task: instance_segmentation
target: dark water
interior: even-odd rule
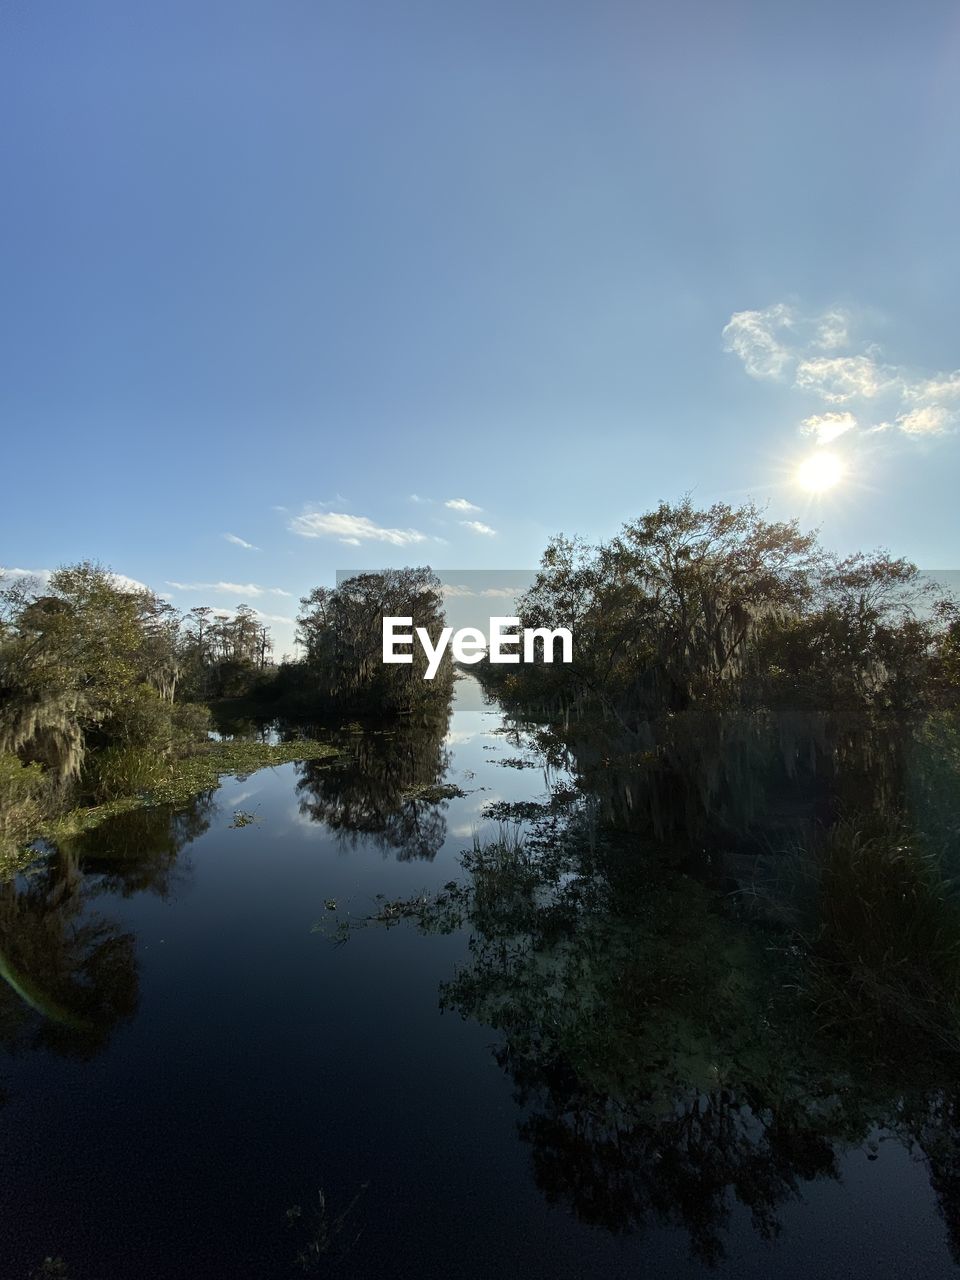
[[[469,959],[469,932],[424,936],[412,927],[359,929],[342,948],[311,927],[326,915],[328,899],[358,916],[374,909],[378,892],[393,898],[437,889],[460,874],[458,859],[491,801],[535,799],[546,791],[544,771],[497,765],[517,755],[473,681],[463,681],[447,732],[388,738],[353,735],[353,763],[339,769],[286,766],[231,780],[178,816],[156,810],[118,821],[61,852],[32,878],[0,889],[0,933],[7,981],[0,985],[0,1159],[0,1274],[25,1279],[48,1256],[62,1257],[71,1280],[113,1277],[231,1277],[265,1280],[305,1273],[373,1277],[881,1276],[953,1275],[949,1236],[927,1156],[875,1127],[863,1143],[834,1146],[831,1175],[799,1157],[789,1190],[773,1207],[773,1229],[726,1191],[712,1266],[668,1205],[642,1219],[606,1204],[582,1210],[591,1193],[560,1195],[519,1129],[528,1109],[497,1057],[501,1033],[439,1009],[438,989]],[[404,803],[401,793],[441,777],[468,793],[439,803]],[[594,1158],[615,1168],[623,1153],[600,1146]],[[230,826],[238,809],[255,816],[246,826]]]

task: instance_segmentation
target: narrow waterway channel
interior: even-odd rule
[[[830,1174],[798,1150],[782,1196],[762,1221],[721,1184],[720,1252],[707,1257],[670,1205],[652,1205],[643,1219],[616,1210],[629,1170],[593,1172],[611,1200],[585,1215],[582,1196],[558,1194],[521,1127],[529,1107],[498,1055],[502,1034],[439,1008],[438,990],[469,960],[470,930],[426,935],[409,926],[357,930],[341,947],[316,922],[373,913],[379,900],[433,892],[462,875],[459,861],[493,802],[543,799],[551,782],[535,755],[511,741],[474,680],[463,679],[447,726],[396,733],[345,732],[346,756],[339,765],[286,765],[222,784],[184,810],[144,810],[103,826],[0,890],[0,1180],[0,1275],[25,1280],[45,1258],[62,1258],[70,1280],[130,1278],[266,1280],[307,1272],[362,1277],[684,1277],[936,1276],[954,1274],[948,1233],[926,1156],[876,1129],[867,1144],[835,1147]],[[599,1144],[593,1158],[616,1168],[617,1153]],[[441,798],[429,791],[441,782],[463,793]]]

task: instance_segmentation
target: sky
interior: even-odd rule
[[[345,567],[530,568],[557,531],[599,541],[660,500],[759,501],[775,519],[796,517],[839,551],[885,547],[931,570],[960,567],[960,278],[960,12],[954,3],[683,3],[414,0],[402,5],[358,0],[65,5],[8,0],[0,6],[0,467],[0,566],[40,570],[90,557],[188,607],[254,605],[289,649],[298,597]]]

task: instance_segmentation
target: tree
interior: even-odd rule
[[[795,523],[768,523],[754,504],[735,509],[723,503],[697,511],[688,497],[676,505],[665,504],[625,526],[612,542],[593,549],[573,540],[558,537],[548,547],[536,581],[519,605],[524,626],[570,626],[575,636],[575,660],[570,669],[553,668],[552,681],[588,695],[634,724],[664,710],[681,710],[695,702],[717,698],[744,669],[752,640],[771,618],[801,611],[811,596],[816,537],[801,533]]]
[[[175,729],[173,703],[181,665],[178,617],[169,605],[145,589],[129,590],[102,566],[86,562],[55,571],[43,595],[16,588],[4,592],[4,617],[0,646],[0,751],[15,753],[25,761],[38,761],[62,782],[79,777],[88,748],[136,745],[161,749],[168,747]]]
[[[435,643],[443,626],[443,598],[439,580],[427,567],[358,574],[332,589],[319,586],[301,600],[301,611],[297,620],[297,640],[305,648],[305,658],[293,679],[316,705],[395,712],[432,702],[444,702],[449,696],[453,677],[451,660],[447,654],[433,681],[424,680],[426,662],[422,649],[414,648],[412,664],[387,665],[382,662],[382,619],[386,616],[412,617],[414,627],[425,627]]]

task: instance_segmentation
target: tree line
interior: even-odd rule
[[[619,794],[620,809],[644,815],[659,833],[699,834],[706,822],[740,839],[754,816],[768,817],[777,797],[819,789],[821,819],[849,781],[871,775],[879,797],[891,803],[919,741],[935,727],[947,752],[960,699],[960,617],[956,604],[923,577],[915,565],[882,552],[836,556],[793,522],[770,522],[755,505],[696,508],[689,499],[661,504],[597,547],[560,535],[548,545],[535,581],[518,605],[522,626],[570,626],[576,639],[573,663],[482,667],[485,684],[519,713],[544,717],[559,726],[586,766],[601,761],[631,765],[631,777]]]
[[[38,580],[0,581],[0,839],[15,840],[32,834],[44,813],[68,803],[95,803],[143,790],[152,760],[181,758],[201,749],[209,737],[209,705],[228,698],[249,697],[267,713],[295,711],[312,718],[368,711],[390,716],[417,706],[424,683],[416,667],[381,667],[379,609],[411,614],[435,634],[443,623],[442,593],[430,570],[411,569],[361,577],[334,589],[318,587],[303,599],[298,633],[305,650],[302,661],[274,664],[272,639],[253,608],[242,604],[230,613],[202,606],[181,614],[150,589],[132,589],[104,567],[87,561],[58,569],[45,584]],[[449,665],[430,695],[448,699],[453,673]]]

